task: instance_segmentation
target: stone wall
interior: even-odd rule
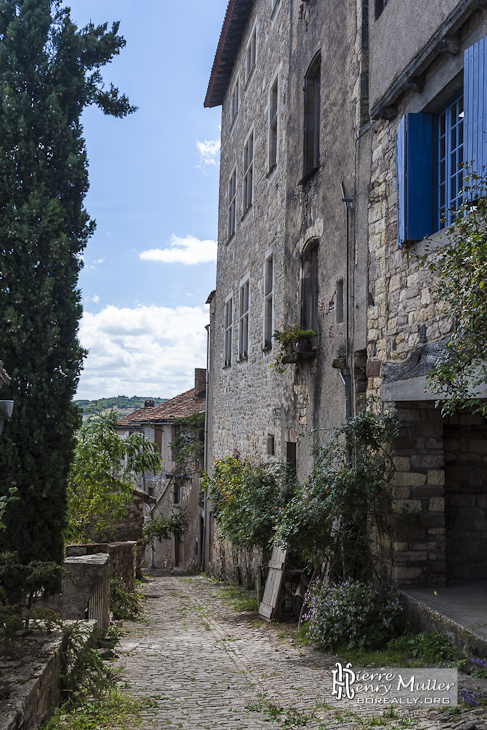
[[[44,602],[48,607],[60,613],[63,618],[77,620],[91,618],[92,597],[96,594],[96,617],[98,628],[107,629],[110,622],[109,598],[110,588],[109,557],[108,553],[98,553],[98,554],[67,557],[63,563],[68,575],[62,579],[62,593],[51,597]]]
[[[396,513],[394,543],[394,568],[393,577],[398,586],[427,585],[445,584],[446,580],[445,488],[445,478],[443,444],[443,424],[440,411],[434,408],[434,403],[405,403],[396,409],[396,414],[401,423],[401,431],[394,443],[392,451],[395,469],[394,509]]]
[[[479,414],[460,413],[448,418],[445,423],[446,525],[447,555],[447,580],[487,580],[487,428],[484,420]]]
[[[137,543],[134,541],[120,543],[96,543],[67,545],[65,551],[67,558],[72,557],[101,554],[108,554],[109,561],[108,566],[108,579],[117,578],[120,582],[122,589],[126,591],[130,591],[135,589],[136,570],[136,553]]]

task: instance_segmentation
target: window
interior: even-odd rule
[[[304,136],[304,176],[311,175],[319,165],[320,161],[320,98],[321,56],[320,55],[312,62],[305,79],[305,113]]]
[[[233,88],[231,100],[231,121],[233,122],[237,114],[239,107],[239,80],[237,79]]]
[[[267,455],[270,456],[274,456],[275,454],[275,438],[274,434],[269,433],[267,436]]]
[[[240,288],[240,306],[239,329],[239,360],[247,359],[248,355],[249,318],[249,279]]]
[[[377,19],[380,15],[389,1],[390,0],[375,0],[375,19]]]
[[[344,283],[343,279],[339,279],[336,284],[336,299],[335,318],[337,324],[343,323],[344,319]]]
[[[271,256],[265,261],[264,274],[264,349],[272,349],[273,320],[273,291],[274,267],[273,256]]]
[[[312,329],[316,334],[318,329],[318,245],[316,242],[309,245],[303,255],[303,271],[302,286],[302,311],[301,322],[304,329]]]
[[[251,133],[245,145],[244,150],[243,169],[244,167],[243,190],[243,215],[252,204],[253,196],[253,133]]]
[[[226,367],[231,365],[232,359],[232,320],[233,316],[232,309],[232,297],[225,303],[224,316],[224,366]]]
[[[236,171],[235,169],[230,178],[228,186],[228,225],[227,236],[228,240],[235,234],[236,226]]]
[[[464,171],[457,166],[465,160],[473,163],[473,171],[482,174],[483,167],[487,167],[487,86],[485,67],[487,63],[487,38],[483,38],[465,50],[464,59],[463,95],[455,98],[435,116],[423,113],[403,115],[399,123],[396,134],[396,165],[398,240],[399,245],[418,241],[433,233],[451,220],[450,210],[456,210],[461,202],[460,190]]]
[[[277,164],[278,150],[278,78],[276,78],[271,88],[269,107],[269,171],[273,169]]]
[[[256,44],[257,46],[256,37],[256,29],[254,28],[250,39],[247,47],[246,62],[246,77],[248,81],[255,66],[256,62]]]
[[[464,174],[463,165],[464,158],[463,153],[463,121],[464,115],[463,94],[447,106],[436,118],[437,134],[438,176],[438,219],[437,224],[439,229],[451,223],[454,212],[462,204],[462,197],[461,192]]]
[[[297,444],[294,442],[286,442],[286,461],[292,471],[296,474],[297,464]]]

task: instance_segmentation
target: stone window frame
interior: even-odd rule
[[[247,44],[245,58],[245,65],[246,79],[245,88],[247,88],[255,70],[257,62],[257,25],[255,22],[250,34],[249,40]]]
[[[232,364],[232,349],[233,327],[233,293],[226,298],[224,305],[224,335],[223,348],[224,368],[229,368]]]
[[[249,325],[250,303],[250,278],[248,275],[240,282],[239,295],[239,316],[238,339],[238,361],[240,362],[248,360],[249,348]]]
[[[252,207],[253,201],[254,155],[255,149],[254,132],[253,128],[249,133],[245,141],[243,151],[243,156],[242,207],[242,217],[244,217],[248,210]]]
[[[274,253],[271,249],[266,255],[264,266],[264,301],[263,324],[263,351],[267,352],[273,349],[272,337],[274,329],[275,315],[274,290],[275,286],[275,260]]]
[[[227,223],[227,243],[232,239],[236,232],[236,206],[237,184],[237,170],[235,166],[233,170],[228,182],[227,205],[228,210]]]
[[[240,88],[239,77],[237,76],[233,86],[230,101],[230,126],[234,126],[233,125],[238,114],[240,103]]]
[[[269,95],[269,104],[268,137],[269,141],[268,146],[268,174],[272,172],[277,166],[279,158],[279,146],[278,142],[279,138],[279,74],[277,71],[271,83]]]
[[[281,4],[281,0],[271,0],[271,19],[273,19],[277,13],[278,9]]]
[[[270,457],[274,457],[276,453],[275,448],[275,434],[270,432],[268,432],[267,437],[266,448],[267,446],[267,456]]]

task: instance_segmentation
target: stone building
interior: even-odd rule
[[[210,297],[210,349],[208,445],[209,460],[237,452],[262,459],[286,459],[296,464],[298,478],[305,478],[313,463],[313,451],[325,438],[322,428],[334,427],[356,412],[364,391],[381,397],[385,408],[394,408],[404,427],[395,445],[397,530],[387,574],[400,586],[438,584],[458,578],[487,577],[487,432],[482,418],[465,412],[446,419],[434,405],[435,396],[425,391],[425,373],[434,363],[450,331],[450,321],[435,300],[435,284],[424,269],[419,271],[411,254],[424,251],[425,235],[440,244],[445,215],[460,202],[462,160],[474,160],[479,171],[487,162],[486,106],[487,61],[485,0],[360,0],[326,3],[315,0],[229,0],[204,105],[222,105],[222,142],[216,291]],[[316,331],[311,354],[293,356],[282,375],[271,368],[278,348],[272,331],[297,322]]]
[[[146,439],[156,443],[163,462],[162,475],[145,474],[141,477],[139,485],[141,492],[148,495],[151,503],[145,510],[145,518],[149,519],[149,509],[154,517],[185,511],[189,519],[189,526],[185,534],[180,537],[176,536],[168,540],[154,542],[154,548],[146,547],[145,562],[150,567],[168,569],[178,568],[184,570],[199,569],[201,564],[204,527],[204,512],[201,498],[200,477],[196,470],[190,474],[184,483],[174,478],[175,457],[171,444],[177,436],[178,420],[197,414],[204,414],[206,405],[206,369],[195,369],[195,387],[155,407],[153,401],[147,401],[144,407],[121,419],[117,425],[120,435],[138,432],[143,433]]]
[[[357,161],[360,147],[358,132],[367,112],[366,3],[351,0],[335,3],[333,14],[323,2],[296,3],[289,0],[229,0],[204,105],[222,107],[222,117],[217,279],[216,290],[210,297],[210,397],[208,431],[209,461],[237,452],[243,457],[286,460],[295,465],[298,477],[303,480],[312,468],[314,448],[324,442],[323,427],[335,427],[355,412],[358,394],[365,392],[367,236],[356,235],[367,228],[367,180]],[[290,355],[282,374],[272,367],[280,348],[272,333],[297,323],[315,332],[311,352]],[[215,532],[210,524],[210,545]]]
[[[404,428],[395,448],[397,510],[405,515],[405,525],[395,534],[395,577],[400,585],[439,584],[458,579],[487,578],[487,431],[483,418],[466,412],[444,419],[434,405],[435,396],[425,391],[425,374],[435,362],[452,325],[435,299],[435,284],[424,269],[418,270],[412,254],[425,251],[423,238],[428,235],[439,246],[443,229],[461,200],[462,162],[469,161],[479,172],[487,160],[485,107],[487,4],[481,0],[443,0],[433,3],[423,0],[378,0],[370,4],[370,123],[363,135],[369,139],[371,158],[369,198],[369,298],[367,336],[369,389],[395,408]]]

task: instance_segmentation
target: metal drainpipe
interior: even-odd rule
[[[347,422],[352,417],[351,389],[350,356],[349,347],[350,349],[350,315],[349,311],[350,291],[350,227],[349,223],[350,219],[350,207],[353,206],[353,199],[346,196],[344,185],[344,179],[342,176],[341,185],[342,201],[345,205],[346,217],[346,314],[346,343],[345,366],[344,371],[340,371],[345,390],[345,418]]]
[[[207,332],[207,347],[206,370],[205,412],[204,446],[204,472],[207,473],[208,421],[208,401],[209,379],[210,349],[210,334],[211,326],[209,323],[205,328]],[[200,569],[204,572],[205,566],[205,554],[206,532],[207,510],[207,498],[206,491],[204,495],[203,518],[203,530],[201,552],[201,564]]]

